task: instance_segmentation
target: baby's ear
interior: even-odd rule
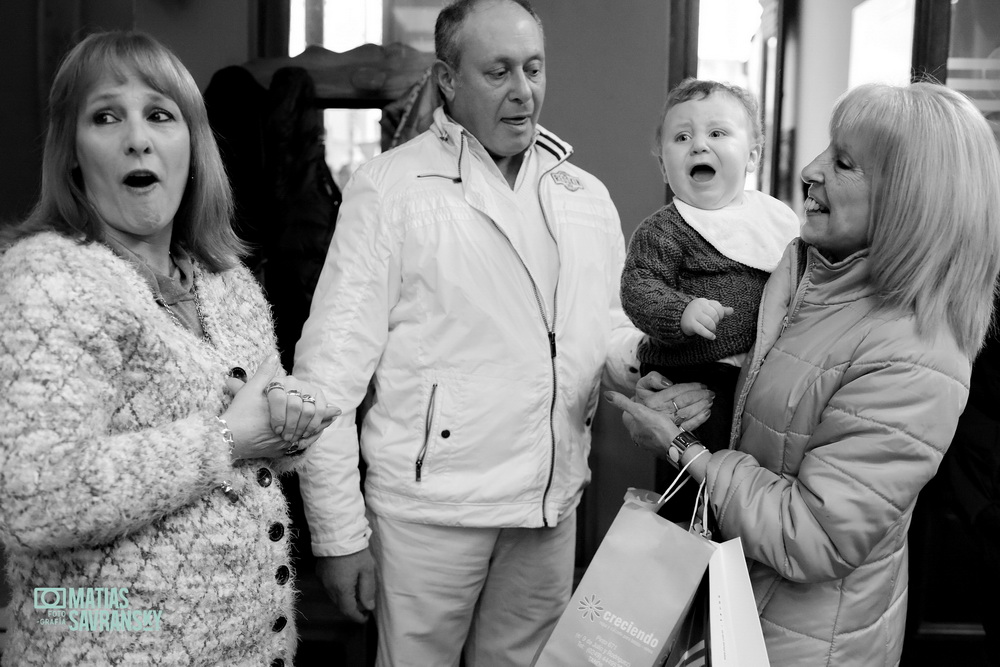
[[[756,171],[759,165],[762,151],[762,145],[757,145],[751,150],[749,155],[746,169],[746,173],[752,173]]]
[[[665,183],[667,182],[667,174],[665,166],[662,155],[658,155],[657,158],[658,165],[662,175]]]

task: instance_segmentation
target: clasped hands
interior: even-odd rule
[[[319,388],[300,381],[290,375],[279,376],[280,362],[277,354],[272,354],[263,361],[254,375],[245,381],[234,377],[226,377],[226,387],[235,397],[229,407],[220,417],[226,421],[233,434],[233,460],[259,458],[274,458],[301,454],[318,439],[322,432],[342,411],[335,406],[328,405],[322,392]]]
[[[635,395],[631,399],[618,392],[606,391],[604,398],[623,411],[623,422],[635,444],[666,459],[670,442],[679,434],[682,428],[690,432],[708,420],[715,394],[699,383],[686,383],[674,384],[655,370],[644,376],[637,382]]]

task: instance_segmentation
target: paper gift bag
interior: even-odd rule
[[[710,617],[709,642],[710,666],[715,667],[767,667],[769,663],[745,558],[739,538],[734,538],[718,545],[709,563],[709,613]]]
[[[713,543],[714,551],[709,562],[708,571],[692,605],[679,630],[679,634],[664,667],[768,667],[769,663],[745,558],[739,537],[719,544]],[[691,530],[707,539],[711,538],[709,504],[704,482],[702,482],[691,522]]]
[[[662,665],[717,546],[656,515],[658,494],[630,489],[625,501],[548,640],[536,658],[535,667],[575,667],[588,664],[617,667],[652,667]]]
[[[768,667],[769,663],[740,540],[736,538],[717,545],[709,562],[708,571],[678,632],[678,636],[663,667]]]

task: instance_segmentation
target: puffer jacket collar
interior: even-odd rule
[[[810,302],[837,303],[846,303],[874,295],[874,288],[871,283],[869,250],[865,249],[857,252],[842,260],[834,262],[825,257],[816,247],[799,240],[800,249],[796,254],[798,261],[804,262],[804,268],[809,274],[809,282],[816,288],[818,300],[811,295]]]

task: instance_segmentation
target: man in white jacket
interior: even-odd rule
[[[295,356],[295,376],[318,384],[344,414],[312,448],[300,479],[319,574],[332,598],[348,616],[361,622],[374,608],[379,632],[378,665],[456,666],[464,649],[466,665],[526,666],[570,599],[575,549],[575,511],[589,476],[590,430],[602,383],[631,392],[637,377],[635,351],[640,336],[622,312],[618,294],[625,251],[618,214],[603,184],[567,161],[573,149],[537,124],[546,88],[542,24],[526,0],[461,0],[443,9],[437,20],[435,77],[445,100],[428,131],[360,167],[346,187],[336,231]],[[358,435],[353,417],[371,387],[360,435],[360,452],[367,465],[364,497],[360,491]]]

